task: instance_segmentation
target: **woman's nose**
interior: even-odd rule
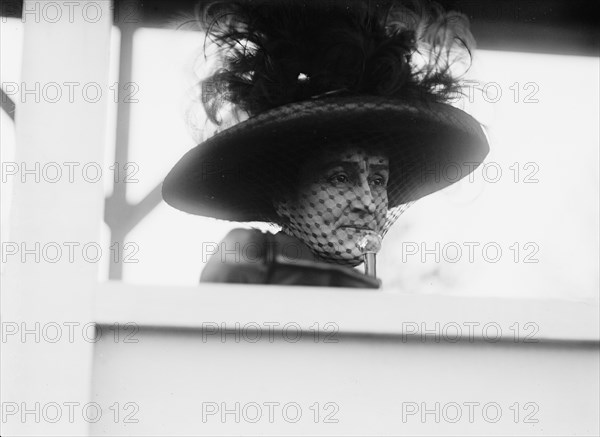
[[[353,199],[352,204],[352,209],[357,210],[364,210],[370,213],[374,213],[376,211],[376,207],[375,200],[372,193],[371,188],[366,178],[362,180],[359,186],[355,187]]]

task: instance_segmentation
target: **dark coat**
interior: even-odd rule
[[[276,234],[264,233],[259,230],[233,229],[224,239],[219,246],[219,250],[210,259],[201,274],[200,282],[212,282],[291,285],[369,288],[380,288],[380,280],[364,275],[352,268],[317,260],[308,247],[299,240],[282,232]]]

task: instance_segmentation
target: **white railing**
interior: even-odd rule
[[[94,401],[103,406],[118,402],[123,411],[119,422],[112,416],[91,426],[91,435],[534,435],[593,434],[598,432],[599,343],[597,305],[573,302],[531,301],[406,295],[367,290],[213,284],[190,288],[133,286],[120,283],[99,284],[95,297],[95,319],[105,334],[95,345],[93,384]],[[123,423],[124,413],[137,423]]]
[[[341,333],[414,336],[422,323],[433,329],[436,323],[445,327],[449,337],[453,333],[452,324],[460,326],[466,337],[470,328],[475,338],[493,338],[497,331],[505,341],[519,337],[530,336],[537,341],[600,341],[598,304],[557,300],[482,298],[403,294],[385,291],[318,287],[259,285],[213,284],[208,283],[195,287],[141,286],[114,281],[98,284],[95,296],[95,321],[102,324],[135,322],[141,325],[174,328],[203,328],[206,323],[215,321],[228,324],[256,322],[293,322],[308,330],[315,322],[336,321]],[[524,326],[531,322],[534,326]]]

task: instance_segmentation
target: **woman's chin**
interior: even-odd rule
[[[345,252],[340,254],[334,253],[330,253],[320,255],[328,262],[338,264],[355,267],[363,263],[363,257],[360,251],[357,250],[350,253]]]

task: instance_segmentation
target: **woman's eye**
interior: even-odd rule
[[[347,175],[343,174],[337,174],[329,178],[329,181],[333,183],[341,183],[339,184],[347,183],[349,179]]]
[[[371,180],[371,184],[377,186],[385,186],[386,184],[386,182],[384,178],[382,177],[376,177]]]

